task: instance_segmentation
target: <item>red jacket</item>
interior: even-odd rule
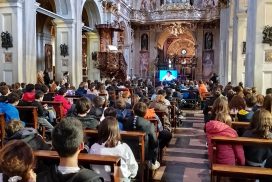
[[[64,115],[66,115],[68,110],[70,109],[72,105],[70,103],[67,99],[63,98],[65,97],[61,95],[56,95],[54,99],[54,101],[60,102],[64,103],[63,104],[62,110]]]
[[[22,97],[22,100],[26,102],[33,102],[35,99],[35,92],[25,92]]]
[[[245,163],[244,151],[242,146],[240,145],[219,145],[218,144],[217,149],[216,163],[221,164],[236,165],[244,165]],[[226,124],[219,121],[211,121],[206,124],[206,132],[208,143],[208,149],[209,159],[212,160],[212,148],[211,139],[213,136],[217,136],[234,137],[232,138],[238,137],[237,132],[229,126]]]

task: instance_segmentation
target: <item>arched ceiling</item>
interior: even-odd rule
[[[167,54],[170,55],[181,55],[181,51],[184,50],[186,50],[187,51],[186,56],[191,57],[193,57],[195,54],[195,45],[191,40],[187,39],[178,39],[174,41],[170,44],[170,45],[167,50]]]

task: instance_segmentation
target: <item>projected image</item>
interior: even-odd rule
[[[162,81],[171,81],[177,79],[177,70],[160,70],[159,73],[159,80]]]

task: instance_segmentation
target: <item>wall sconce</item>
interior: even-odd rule
[[[1,35],[2,47],[7,49],[11,47],[13,47],[13,41],[12,36],[7,30],[6,32],[2,32]]]
[[[60,47],[60,51],[61,51],[60,55],[65,57],[69,55],[68,50],[68,45],[64,44],[61,44]]]

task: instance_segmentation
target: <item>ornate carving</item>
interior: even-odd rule
[[[263,43],[268,43],[271,47],[272,45],[272,27],[268,25],[264,27],[263,34]]]
[[[61,50],[60,55],[65,57],[69,55],[68,49],[68,45],[64,44],[61,44],[60,47],[60,52]]]
[[[2,32],[1,35],[2,47],[7,49],[11,47],[13,47],[13,41],[12,36],[7,30],[6,32]]]

